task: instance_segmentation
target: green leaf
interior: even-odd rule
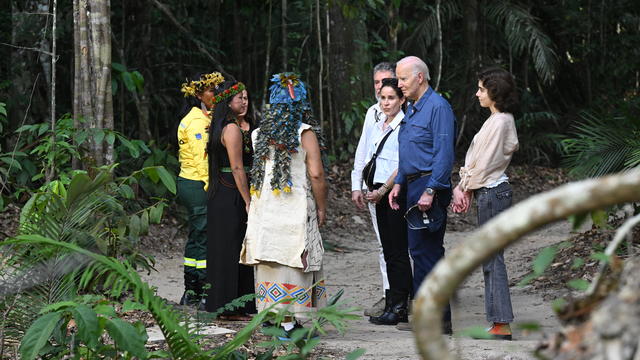
[[[597,210],[590,213],[592,221],[595,226],[599,228],[602,228],[607,226],[608,218],[608,214],[606,211],[602,210]]]
[[[101,129],[94,129],[95,135],[94,134],[94,139],[95,143],[99,144],[103,141],[106,134],[105,130]]]
[[[40,127],[38,131],[38,136],[41,136],[46,133],[49,129],[49,125],[47,123],[44,123],[40,124]]]
[[[118,89],[118,83],[115,78],[114,80],[112,77],[112,83],[111,81],[112,89],[112,94],[116,94]]]
[[[468,327],[463,329],[455,334],[456,337],[470,337],[476,339],[491,339],[492,335],[488,333],[484,327],[480,326],[471,326],[473,327]]]
[[[40,351],[48,341],[58,323],[62,317],[62,314],[57,312],[53,312],[44,315],[34,321],[25,334],[20,344],[19,351],[23,360],[27,360],[36,359]]]
[[[127,299],[124,303],[122,308],[122,312],[127,312],[135,310],[144,310],[142,311],[148,310],[146,306],[137,302],[135,302],[129,299]]]
[[[129,185],[125,184],[121,184],[119,187],[119,193],[126,199],[134,199],[135,197],[135,195],[133,190]]]
[[[138,91],[141,92],[144,90],[144,79],[143,75],[139,72],[137,71],[133,71],[132,73],[131,71],[132,78]]]
[[[118,138],[123,145],[128,149],[130,154],[133,158],[137,158],[140,156],[140,152],[136,146],[126,138],[124,136],[118,135]]]
[[[568,219],[572,225],[572,227],[573,231],[577,231],[583,223],[587,220],[588,217],[588,213],[581,213],[583,214],[579,214],[569,215]]]
[[[516,325],[518,329],[526,331],[541,331],[542,329],[540,323],[536,322],[524,322],[522,323],[517,323]]]
[[[172,176],[163,166],[159,166],[158,168],[157,166],[157,172],[161,180],[164,185],[172,194],[176,194],[176,187],[175,176]]]
[[[582,258],[575,258],[573,261],[572,266],[571,264],[571,269],[577,269],[583,266],[585,262]]]
[[[20,163],[13,158],[11,157],[1,157],[0,160],[1,160],[10,166],[16,169],[17,170],[22,170],[22,167]]]
[[[87,192],[91,187],[91,178],[87,174],[79,173],[74,176],[70,183],[66,198],[67,206],[69,206],[77,200],[81,196]]]
[[[144,210],[140,218],[140,235],[144,235],[148,234],[149,226],[149,216],[148,211]]]
[[[130,72],[122,72],[121,77],[125,86],[128,91],[134,93],[136,92],[136,88],[135,83]]]
[[[149,210],[149,221],[154,224],[159,224],[161,221],[162,216],[164,207],[164,203],[160,203],[155,206],[152,206]]]
[[[527,275],[522,279],[518,282],[517,286],[520,287],[526,286],[528,284],[537,277],[538,277],[538,275],[534,273],[531,273]]]
[[[143,169],[145,175],[154,183],[158,183],[158,182],[160,179],[158,172],[157,167],[147,167]]]
[[[141,222],[140,218],[136,215],[135,214],[130,216],[129,231],[130,235],[136,237],[140,235],[141,229]]]
[[[122,64],[116,62],[112,62],[112,68],[118,72],[126,72],[126,67]]]
[[[365,349],[360,348],[353,351],[346,355],[345,359],[348,360],[353,360],[357,359],[366,353],[366,349]]]
[[[98,346],[101,334],[101,329],[100,329],[97,315],[95,311],[86,305],[81,304],[72,309],[72,312],[78,328],[78,337],[91,348],[95,348]]]
[[[533,270],[536,275],[541,275],[552,262],[556,255],[557,251],[556,246],[551,246],[541,250],[539,254],[536,257],[533,263]]]
[[[588,289],[590,284],[589,282],[583,279],[575,279],[568,281],[567,285],[572,288],[577,290],[584,291]]]
[[[98,314],[107,316],[112,317],[116,317],[118,316],[113,307],[113,306],[106,304],[99,304],[95,306],[94,307],[94,311]]]
[[[558,313],[564,310],[568,303],[564,298],[558,298],[553,301],[551,305],[554,312]]]
[[[60,302],[54,303],[46,306],[41,309],[39,313],[43,314],[51,312],[55,312],[67,308],[72,308],[78,306],[77,302],[71,301],[62,301]]]
[[[115,134],[112,132],[108,132],[108,134],[106,134],[106,140],[109,145],[113,145],[115,141]]]
[[[122,350],[127,351],[137,358],[146,358],[147,352],[144,345],[146,340],[137,332],[134,326],[118,318],[113,319],[108,319],[106,323],[106,328],[110,336],[115,342],[117,347]]]
[[[590,256],[591,258],[605,263],[609,263],[610,261],[610,257],[604,253],[602,252],[595,252],[597,253],[592,253]]]

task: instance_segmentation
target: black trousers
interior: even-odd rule
[[[254,272],[252,267],[239,264],[239,257],[246,230],[247,215],[244,201],[235,185],[235,181],[230,173],[221,173],[221,182],[213,198],[209,199],[207,216],[208,220],[207,275],[207,283],[211,284],[206,301],[206,310],[212,312],[241,296],[255,293],[254,286]],[[253,300],[246,303],[243,308],[239,308],[234,311],[225,311],[222,315],[228,315],[236,313],[256,313],[255,302]]]
[[[406,220],[404,218],[404,214],[406,210],[406,195],[402,194],[398,198],[400,205],[400,210],[392,210],[385,195],[376,206],[376,219],[383,249],[383,253],[387,268],[387,273],[390,287],[389,294],[393,303],[397,303],[401,301],[406,301],[411,293],[412,285],[412,275],[411,264],[409,258]],[[381,184],[375,184],[374,189],[379,188]]]

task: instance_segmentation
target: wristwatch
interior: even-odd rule
[[[427,187],[424,192],[425,193],[431,196],[433,196],[435,194],[435,190],[433,188]]]

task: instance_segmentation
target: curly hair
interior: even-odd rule
[[[510,72],[498,67],[492,67],[482,70],[478,75],[478,79],[487,90],[490,99],[495,101],[495,107],[501,112],[512,113],[516,111],[518,106],[518,97],[514,78]]]

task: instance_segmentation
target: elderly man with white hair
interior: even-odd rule
[[[398,209],[399,196],[406,196],[407,212],[409,250],[414,263],[413,290],[414,295],[424,279],[443,256],[445,251],[443,242],[446,226],[447,208],[452,198],[451,175],[454,159],[455,127],[455,118],[450,104],[429,86],[429,68],[419,57],[409,56],[397,61],[396,72],[399,87],[410,102],[398,136],[399,146],[399,166],[395,184],[389,195],[390,206],[394,209]],[[447,305],[443,318],[444,333],[451,334],[451,310]],[[406,323],[398,323],[398,329],[410,330]]]

